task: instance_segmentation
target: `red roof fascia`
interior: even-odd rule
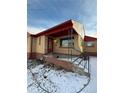
[[[85,36],[84,39],[84,41],[96,41],[97,39],[98,38],[87,36]]]
[[[55,33],[61,31],[66,30],[72,28],[73,24],[71,20],[69,20],[65,22],[55,26],[51,28],[39,33],[33,36],[37,36],[35,37],[42,35],[47,35]]]

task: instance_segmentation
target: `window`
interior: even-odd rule
[[[96,42],[86,42],[86,46],[89,47],[93,47],[95,43]]]
[[[74,37],[70,38],[71,37],[67,38],[64,38],[60,39],[60,46],[63,47],[73,47],[74,45]]]
[[[39,46],[41,43],[41,37],[39,37]]]

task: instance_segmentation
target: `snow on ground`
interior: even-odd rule
[[[27,89],[28,93],[49,93],[47,92],[52,93],[75,93],[81,89],[84,85],[85,84],[87,83],[89,78],[85,76],[80,76],[79,74],[70,72],[67,72],[63,70],[56,70],[52,68],[51,70],[49,67],[47,67],[43,68],[43,65],[39,64],[41,65],[38,65],[32,68],[28,69],[27,74],[28,74],[27,81]],[[96,61],[96,57],[90,57],[90,65],[91,79],[88,85],[89,86],[87,86],[79,93],[97,93],[97,89],[95,88],[97,88],[96,83],[97,78],[95,77],[97,76],[96,73],[96,67],[97,69]],[[65,58],[63,59],[61,60],[69,60]],[[74,57],[73,60],[75,59]],[[33,72],[33,76],[32,74]]]
[[[97,58],[95,57],[90,57],[90,67],[91,79],[88,86],[80,93],[97,93]]]

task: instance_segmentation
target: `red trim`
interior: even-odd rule
[[[55,26],[51,28],[41,32],[35,35],[31,35],[35,37],[42,35],[48,35],[59,32],[64,30],[68,30],[68,29],[72,28],[73,25],[72,20],[69,20],[65,22]]]
[[[84,41],[96,41],[97,39],[98,38],[87,36],[85,36],[84,39]]]

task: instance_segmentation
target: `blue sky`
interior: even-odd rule
[[[27,20],[28,32],[33,31],[33,33],[36,33],[45,29],[47,29],[58,24],[67,20],[72,19],[84,25],[85,26],[85,30],[87,34],[96,34],[97,28],[96,30],[97,22],[97,1],[95,0],[27,0]]]

